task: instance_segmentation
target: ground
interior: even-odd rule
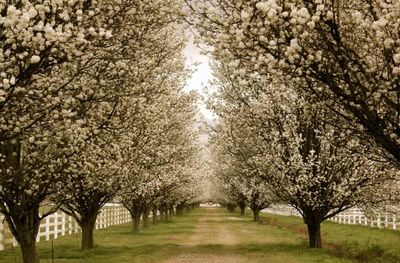
[[[257,223],[252,222],[248,217],[241,217],[231,214],[220,209],[210,208],[199,210],[195,229],[188,239],[178,243],[180,247],[179,251],[168,252],[175,255],[168,259],[160,262],[171,263],[229,263],[284,262],[350,262],[345,260],[334,257],[324,253],[312,253],[312,251],[306,248],[306,244],[304,238],[294,236],[286,230],[271,226],[263,226]],[[301,251],[301,256],[297,253]]]
[[[54,240],[54,262],[61,263],[163,263],[225,263],[250,263],[273,262],[283,263],[336,262],[398,262],[399,257],[386,257],[385,251],[376,249],[368,250],[359,250],[360,254],[367,254],[367,260],[358,257],[356,246],[349,247],[349,251],[343,249],[342,243],[346,241],[357,242],[363,246],[366,235],[376,238],[378,243],[382,243],[388,251],[400,254],[397,248],[400,243],[400,232],[394,231],[373,229],[357,226],[349,226],[327,223],[323,225],[326,250],[308,249],[303,224],[300,219],[292,217],[282,217],[270,215],[263,215],[263,223],[253,223],[250,215],[240,217],[238,213],[228,213],[225,209],[215,208],[200,208],[166,223],[162,223],[143,231],[139,234],[133,234],[129,224],[96,231],[95,236],[96,247],[92,251],[84,252],[79,250],[80,240],[79,235],[68,236]],[[22,262],[18,250],[15,250],[15,255],[9,247],[6,251],[0,252],[0,263]],[[42,263],[51,263],[51,242],[40,242],[38,246]],[[382,260],[371,260],[374,256]],[[375,240],[369,239],[368,244]]]

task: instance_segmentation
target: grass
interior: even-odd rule
[[[266,214],[262,214],[264,222],[260,224],[252,222],[250,216],[240,217],[236,214],[229,213],[222,209],[198,209],[181,217],[176,217],[171,221],[154,226],[137,234],[131,234],[131,225],[121,225],[102,230],[96,230],[95,235],[96,246],[93,250],[84,252],[80,250],[80,236],[67,236],[54,240],[55,254],[55,263],[113,263],[126,262],[131,263],[138,262],[142,263],[159,262],[189,262],[193,263],[202,262],[280,262],[284,263],[333,262],[397,262],[399,253],[400,233],[395,231],[374,229],[358,226],[339,225],[328,222],[323,224],[323,238],[327,249],[308,249],[302,220],[294,217],[284,217]],[[38,246],[41,262],[47,263],[51,262],[51,242],[39,242]],[[0,263],[15,263],[13,251],[9,248],[4,251],[0,251]],[[17,263],[22,263],[18,247],[16,248]],[[369,258],[361,257],[363,251]],[[384,261],[379,261],[379,257]]]
[[[339,224],[327,221],[322,223],[321,229],[322,233],[323,246],[332,253],[338,256],[352,259],[355,262],[383,262],[388,263],[400,262],[400,231],[395,231],[388,229],[384,229],[372,228],[367,226]],[[293,233],[299,234],[306,237],[307,231],[302,219],[294,216],[284,216],[264,214],[263,224],[273,225],[279,228],[284,228],[289,230]]]
[[[145,230],[138,234],[131,233],[131,224],[126,224],[95,231],[95,248],[90,251],[80,251],[80,234],[61,237],[58,239],[54,240],[55,262],[60,263],[64,262],[73,263],[97,263],[136,262],[141,263],[154,262],[158,262],[167,256],[163,254],[163,250],[173,248],[178,246],[174,243],[178,240],[184,240],[189,236],[195,226],[196,216],[194,213],[181,218],[176,218],[172,221],[166,222]],[[51,262],[51,242],[47,241],[41,241],[37,245],[40,258],[42,263],[47,263]],[[15,263],[13,251],[9,248],[4,251],[0,251],[0,263]],[[18,263],[22,262],[19,248],[15,248]]]

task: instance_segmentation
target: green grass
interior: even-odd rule
[[[195,226],[196,214],[189,214],[184,217],[178,218],[174,218],[173,221],[166,222],[145,230],[138,234],[131,233],[131,225],[127,224],[111,227],[107,229],[95,231],[95,248],[90,251],[80,251],[80,234],[61,237],[58,239],[54,240],[55,262],[59,263],[63,262],[74,263],[98,263],[141,262],[145,263],[150,262],[157,262],[167,256],[163,254],[163,250],[178,247],[175,243],[178,240],[184,240],[189,236]],[[42,241],[37,244],[41,262],[51,262],[51,241]],[[0,263],[10,263],[15,262],[13,252],[9,247],[4,251],[0,251]],[[22,262],[18,246],[15,250],[18,263]]]
[[[321,229],[322,233],[323,246],[332,253],[339,256],[349,258],[356,262],[383,262],[387,263],[394,262],[400,262],[400,231],[396,231],[388,229],[384,229],[372,228],[367,226],[339,224],[327,221],[322,223]],[[263,214],[263,224],[273,225],[279,228],[285,228],[296,234],[302,235],[306,238],[307,229],[302,219],[294,216],[283,216],[267,214]]]
[[[323,224],[323,238],[326,249],[308,249],[304,225],[301,219],[293,217],[286,217],[263,214],[263,224],[252,222],[249,214],[242,218],[235,213],[230,213],[222,209],[198,209],[181,217],[175,217],[172,221],[154,226],[137,234],[132,234],[130,224],[117,226],[95,231],[95,238],[96,246],[93,250],[84,252],[80,250],[80,235],[71,235],[54,240],[55,254],[55,263],[113,263],[188,262],[236,262],[257,263],[261,262],[298,263],[321,262],[329,263],[344,262],[399,262],[400,254],[400,233],[395,231],[375,229],[371,229],[367,227],[342,225],[327,222]],[[47,263],[51,262],[51,242],[42,242],[37,244],[41,262]],[[0,263],[14,263],[14,256],[12,251],[9,247],[4,251],[0,251]],[[17,262],[22,263],[19,250],[15,248]],[[359,255],[362,251],[369,256],[367,261]],[[363,246],[367,244],[367,251]]]

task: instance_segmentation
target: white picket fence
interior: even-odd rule
[[[361,209],[353,208],[339,214],[329,219],[331,221],[336,223],[347,224],[355,224],[368,226],[373,227],[389,229],[397,230],[400,223],[398,220],[399,218],[394,214],[386,212],[382,213],[377,213],[372,216],[368,217],[363,213]]]
[[[80,227],[74,219],[63,212],[59,211],[50,215],[43,220],[40,225],[36,241],[56,239],[60,236],[75,234],[81,231]],[[131,217],[128,211],[123,207],[117,204],[108,204],[103,207],[100,214],[98,215],[96,223],[96,229],[102,229],[107,227],[126,223],[131,221]],[[0,251],[5,249],[5,245],[9,244],[17,247],[17,242],[10,232],[4,220],[4,216],[0,214]]]
[[[361,209],[357,208],[352,208],[336,215],[328,220],[329,221],[342,224],[362,225],[366,226],[373,227],[388,229],[398,230],[400,226],[400,217],[395,214],[387,212],[381,213],[377,213],[369,217],[365,215]],[[281,215],[286,216],[301,216],[299,212],[295,209],[289,206],[285,205],[274,205],[269,208],[262,210],[262,212]]]

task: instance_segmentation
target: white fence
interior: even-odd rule
[[[40,225],[36,241],[56,239],[60,236],[69,235],[82,231],[76,221],[71,217],[60,211],[55,213],[50,215],[43,220]],[[126,223],[132,220],[128,211],[124,207],[114,204],[108,204],[102,208],[102,212],[98,215],[96,223],[96,229],[102,229],[111,226]],[[10,232],[4,220],[4,216],[0,214],[0,251],[4,249],[7,243],[16,247],[17,242]]]
[[[357,208],[353,208],[339,214],[338,214],[330,219],[329,220],[336,223],[347,224],[355,224],[381,228],[397,230],[400,223],[398,221],[398,217],[394,214],[386,212],[382,213],[376,213],[375,215],[367,217],[362,211],[362,210]]]
[[[336,215],[328,220],[337,223],[344,224],[363,225],[365,226],[381,228],[397,230],[400,226],[400,222],[399,221],[400,217],[388,212],[381,213],[377,213],[373,215],[368,216],[364,214],[362,210],[358,208],[352,208]],[[295,209],[289,206],[285,205],[274,205],[269,208],[263,210],[262,212],[281,215],[288,216],[300,216],[299,212]]]

